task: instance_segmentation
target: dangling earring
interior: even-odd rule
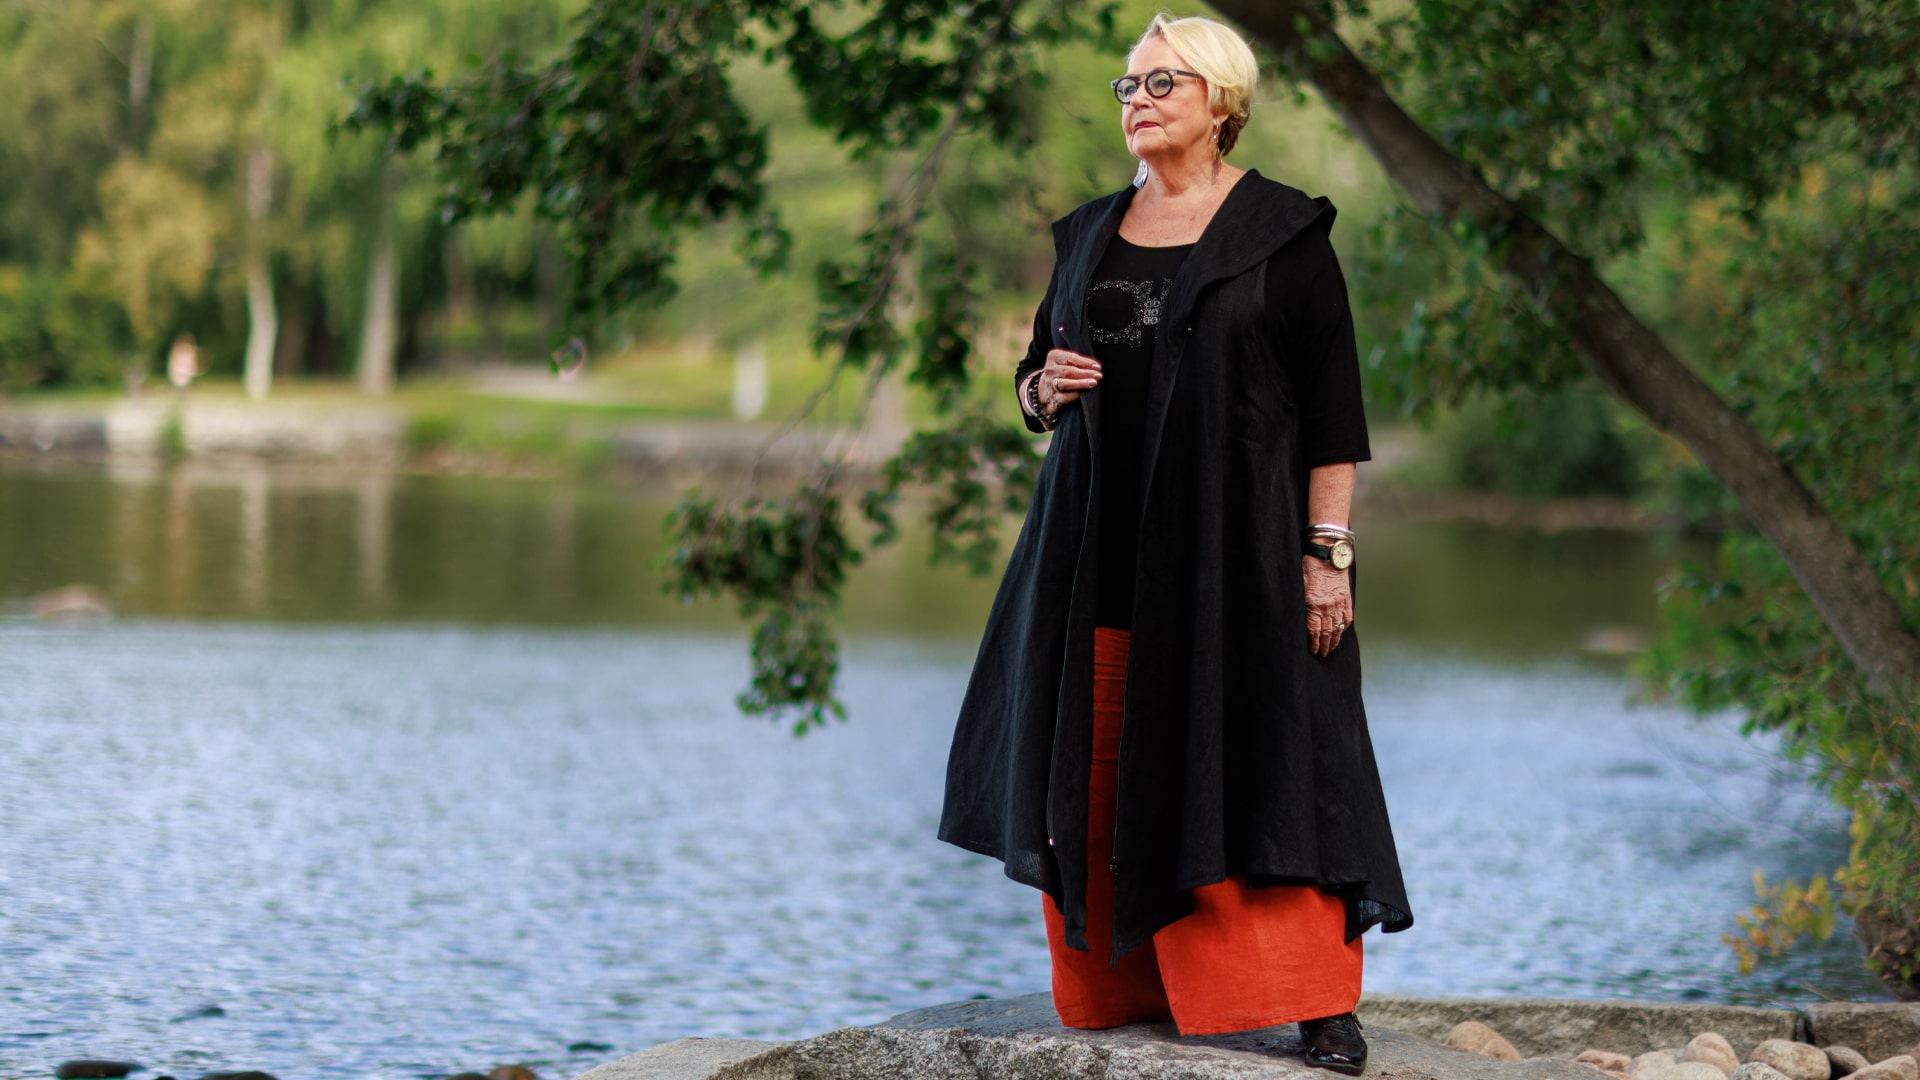
[[[1142,187],[1147,180],[1149,171],[1146,164],[1143,160],[1139,162],[1132,184],[1133,187],[1138,188]]]

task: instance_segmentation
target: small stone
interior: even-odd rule
[[[1755,1062],[1741,1065],[1734,1070],[1732,1077],[1738,1080],[1786,1080],[1785,1076],[1778,1070],[1769,1065]]]
[[[1522,1060],[1520,1053],[1508,1040],[1486,1024],[1470,1020],[1455,1025],[1449,1032],[1444,1041],[1444,1045],[1453,1049],[1501,1060],[1514,1061]]]
[[[1730,1076],[1740,1064],[1738,1056],[1727,1039],[1715,1032],[1706,1032],[1696,1036],[1681,1053],[1680,1061],[1702,1062],[1715,1066],[1726,1076]]]
[[[1573,1059],[1577,1062],[1591,1064],[1604,1071],[1622,1077],[1626,1077],[1633,1061],[1627,1054],[1596,1049],[1587,1049]]]
[[[1770,1065],[1782,1073],[1790,1080],[1830,1080],[1831,1070],[1826,1055],[1818,1048],[1808,1044],[1781,1039],[1768,1039],[1757,1045],[1749,1056],[1749,1061]]]
[[[56,1067],[55,1076],[61,1080],[97,1080],[101,1078],[119,1078],[143,1068],[139,1063],[99,1059],[76,1059],[64,1062]]]
[[[1641,1054],[1632,1059],[1628,1072],[1629,1080],[1654,1080],[1654,1077],[1677,1064],[1677,1056],[1669,1051],[1656,1050]]]
[[[496,1068],[489,1074],[487,1080],[537,1080],[536,1074],[532,1070],[520,1065],[504,1065]]]
[[[1870,1063],[1865,1055],[1850,1047],[1844,1046],[1830,1046],[1822,1049],[1828,1059],[1833,1080],[1847,1076],[1867,1067]]]
[[[610,1044],[601,1043],[592,1041],[578,1041],[567,1045],[568,1053],[600,1053],[612,1051],[614,1047]]]
[[[1727,1080],[1727,1074],[1721,1072],[1717,1066],[1700,1061],[1679,1062],[1659,1074],[1660,1080]]]
[[[452,1075],[446,1078],[446,1080],[487,1080],[487,1077],[479,1073],[470,1071]]]
[[[1851,1074],[1852,1080],[1920,1080],[1920,1061],[1910,1055],[1897,1055],[1861,1069]]]

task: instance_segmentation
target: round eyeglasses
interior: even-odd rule
[[[1112,81],[1111,86],[1117,100],[1124,105],[1143,85],[1151,97],[1158,99],[1169,95],[1176,84],[1174,76],[1179,75],[1198,79],[1204,77],[1197,73],[1183,70],[1162,68],[1150,71],[1143,75],[1127,75]]]

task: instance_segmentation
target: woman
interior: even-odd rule
[[[1241,38],[1212,20],[1158,17],[1148,27],[1114,86],[1128,148],[1143,166],[1137,186],[1086,204],[1054,225],[1057,263],[1015,383],[1030,429],[1055,433],[987,627],[959,720],[949,766],[941,839],[1004,860],[1008,876],[1044,890],[1056,1006],[1065,1025],[1091,1028],[1172,1017],[1183,1034],[1219,1033],[1300,1021],[1309,1061],[1353,1074],[1365,1066],[1366,1046],[1352,1013],[1359,994],[1363,930],[1412,925],[1363,711],[1352,608],[1353,536],[1346,528],[1356,462],[1369,456],[1345,286],[1329,240],[1333,206],[1226,163],[1250,107],[1258,66]]]

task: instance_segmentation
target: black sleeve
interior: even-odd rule
[[[1027,375],[1043,366],[1053,338],[1048,320],[1053,304],[1058,275],[1057,266],[1035,315],[1028,351],[1015,369],[1014,380],[1017,407],[1027,428],[1034,433],[1045,433],[1048,429],[1026,411],[1025,404],[1019,400],[1020,383]]]
[[[1270,311],[1278,312],[1283,363],[1288,373],[1301,426],[1301,446],[1307,469],[1328,464],[1371,460],[1353,323],[1344,278],[1329,238],[1331,221],[1322,219],[1271,256],[1267,269],[1267,301]]]

